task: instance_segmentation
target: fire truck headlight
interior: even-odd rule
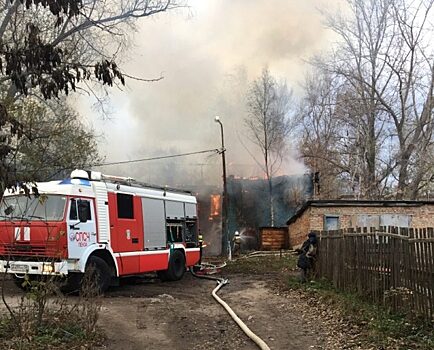
[[[51,273],[55,270],[54,269],[53,265],[43,265],[43,272],[46,273]]]

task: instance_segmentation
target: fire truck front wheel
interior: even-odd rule
[[[111,280],[111,271],[107,263],[102,259],[96,256],[90,256],[87,262],[84,277],[82,281],[81,289],[88,288],[95,289],[95,292],[99,293],[103,293],[109,288]],[[85,284],[90,283],[87,285]]]
[[[174,250],[170,256],[168,269],[163,271],[159,271],[158,274],[159,278],[164,281],[175,281],[180,280],[183,276],[186,269],[185,264],[185,258],[182,252],[178,250]]]

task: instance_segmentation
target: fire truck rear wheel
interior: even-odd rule
[[[81,290],[88,287],[90,288],[94,288],[97,294],[105,292],[109,288],[111,280],[111,273],[110,268],[106,262],[102,259],[96,256],[92,256],[88,259],[84,276],[82,282]],[[90,285],[86,287],[85,283],[90,283]]]
[[[180,280],[183,276],[185,272],[186,267],[185,266],[185,258],[182,252],[178,250],[174,250],[171,255],[169,261],[169,266],[167,270],[163,271],[159,271],[158,274],[159,278],[164,281],[175,281]]]

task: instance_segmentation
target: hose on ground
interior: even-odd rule
[[[261,350],[271,350],[266,343],[248,328],[248,327],[236,314],[229,306],[229,305],[220,298],[217,293],[223,286],[230,282],[226,279],[221,278],[202,275],[198,275],[194,272],[192,268],[190,268],[190,271],[194,277],[217,281],[217,287],[212,291],[212,295],[217,302],[222,305],[232,318],[249,338],[258,345]]]
[[[246,254],[241,256],[240,259],[245,259],[255,257],[260,257],[279,256],[284,256],[293,255],[296,253],[292,250],[287,250],[285,251],[257,251]]]
[[[288,250],[290,251],[275,252],[277,251],[257,251],[245,254],[238,257],[232,257],[231,261],[234,262],[238,260],[250,259],[251,258],[266,257],[281,256],[279,257],[287,256],[291,256],[297,254],[292,250]]]

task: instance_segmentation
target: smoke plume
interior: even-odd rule
[[[88,101],[80,100],[80,110],[104,136],[100,140],[100,148],[107,161],[124,160],[197,151],[217,148],[221,146],[219,125],[214,122],[214,116],[219,115],[224,126],[228,175],[247,177],[264,176],[251,154],[261,159],[256,148],[247,139],[243,120],[246,116],[245,94],[252,80],[258,76],[264,66],[268,66],[272,75],[279,80],[285,80],[294,91],[296,97],[299,93],[299,85],[307,69],[304,60],[328,45],[329,35],[320,23],[320,16],[315,7],[326,1],[250,0],[196,0],[188,2],[191,9],[162,14],[158,17],[146,19],[140,23],[123,68],[128,74],[140,77],[153,78],[162,74],[165,78],[153,84],[129,80],[124,91],[113,91],[110,102],[112,119],[102,119],[97,112],[91,109]],[[99,168],[102,172],[135,177],[150,183],[174,185],[196,183],[221,184],[221,157],[217,154],[210,153],[201,155]],[[296,174],[305,172],[303,164],[296,159],[295,147],[291,148],[282,167],[281,174]]]

